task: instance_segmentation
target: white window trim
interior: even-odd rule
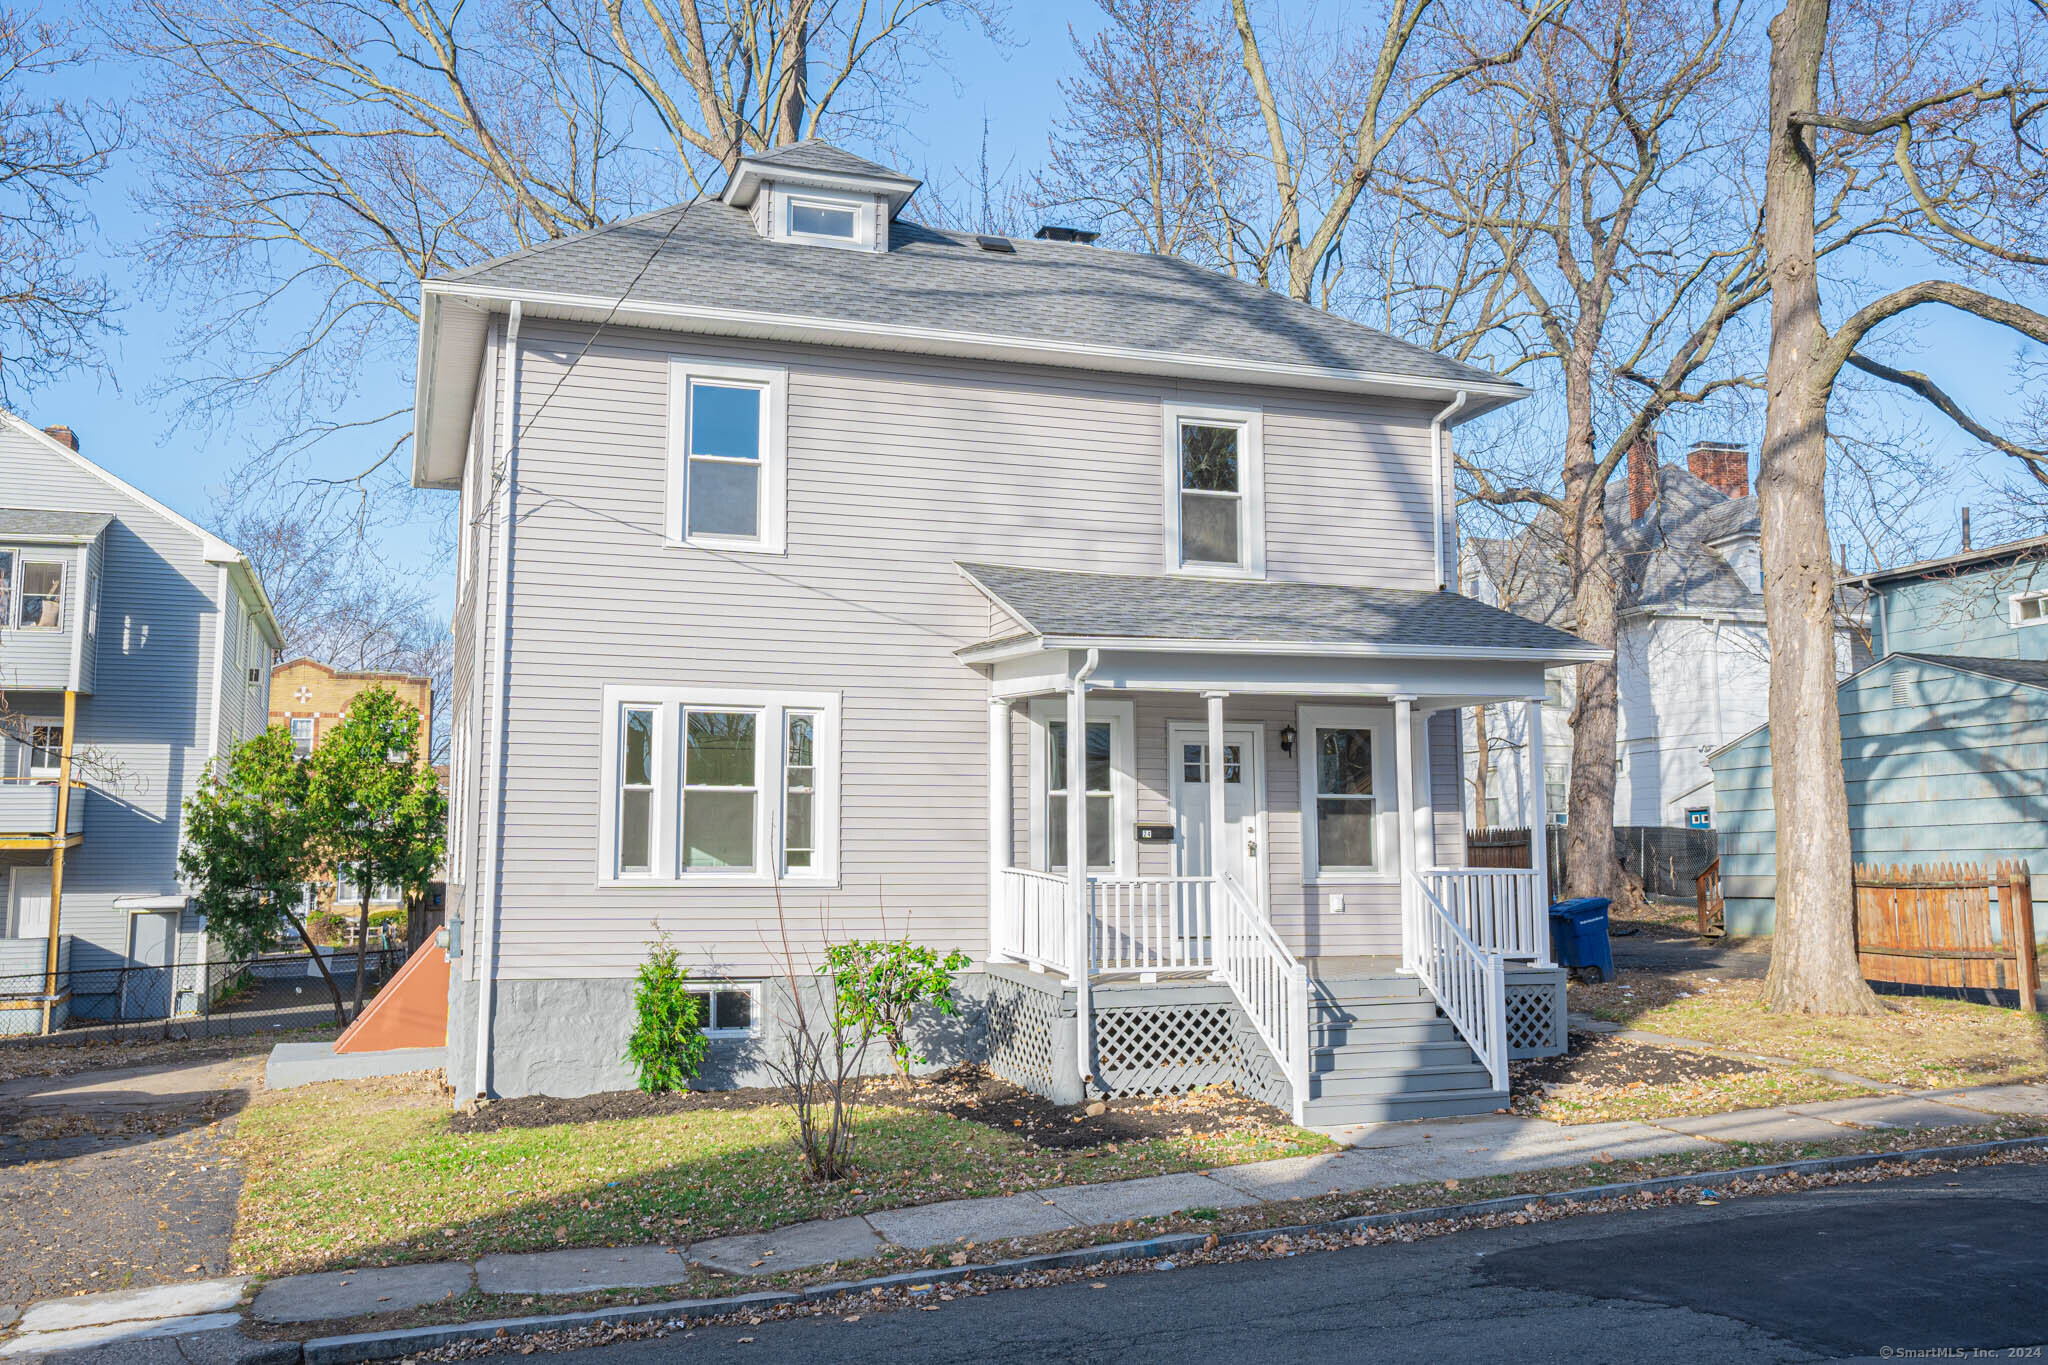
[[[777,185],[770,192],[770,239],[837,249],[870,252],[877,250],[881,227],[876,198],[871,195],[809,187],[788,187]],[[790,226],[790,209],[793,204],[848,210],[854,212],[854,230],[851,238],[793,231]]]
[[[5,545],[0,548],[13,556],[10,576],[0,587],[0,631],[18,631],[35,634],[61,634],[70,627],[76,595],[69,590],[74,582],[73,565],[57,547]],[[25,567],[30,563],[56,566],[59,571],[57,598],[59,619],[58,626],[26,626],[21,623],[21,605],[24,594]]]
[[[786,491],[786,434],[787,370],[781,367],[737,366],[675,356],[670,358],[665,539],[669,546],[781,555],[786,547],[787,506]],[[687,534],[688,413],[690,383],[700,381],[750,385],[764,389],[757,537]]]
[[[26,729],[32,741],[24,746],[26,752],[24,758],[26,776],[31,779],[55,780],[61,775],[61,762],[63,726],[61,719],[51,719],[47,720],[30,718],[26,724]],[[48,727],[55,729],[59,735],[58,762],[44,766],[39,766],[34,762],[38,746],[33,743],[34,730]]]
[[[1106,721],[1111,724],[1112,809],[1111,830],[1114,866],[1105,873],[1091,868],[1090,875],[1131,876],[1137,872],[1136,838],[1135,702],[1092,698],[1087,703],[1087,722]],[[1065,697],[1037,698],[1029,703],[1029,782],[1028,793],[1030,866],[1041,871],[1049,871],[1049,831],[1045,815],[1048,773],[1050,723],[1066,721]]]
[[[689,983],[687,989],[693,994],[709,997],[717,993],[740,993],[748,995],[752,999],[751,1023],[744,1028],[706,1027],[701,1030],[704,1037],[711,1039],[743,1039],[761,1036],[761,991],[759,982],[723,981],[702,980]]]
[[[2033,620],[2024,619],[2021,614],[2020,604],[2026,600],[2037,600],[2048,599],[2048,590],[2023,592],[2011,594],[2008,599],[2009,624],[2016,628],[2025,628],[2044,625],[2048,625],[2048,612]]]
[[[836,889],[839,883],[841,788],[841,693],[745,689],[608,685],[602,690],[600,800],[595,872],[599,887],[770,887],[776,885],[812,889]],[[689,870],[679,867],[683,728],[680,715],[686,706],[692,709],[746,711],[758,715],[755,751],[756,805],[754,867],[748,871]],[[656,710],[654,833],[649,873],[620,875],[617,868],[617,813],[623,752],[620,716],[627,707]],[[781,860],[784,712],[792,710],[814,713],[818,717],[813,741],[816,770],[813,810],[814,867],[777,875]]]
[[[1306,706],[1298,708],[1296,719],[1303,878],[1305,883],[1399,883],[1398,839],[1402,837],[1396,776],[1394,715],[1391,708]],[[1373,781],[1376,806],[1373,825],[1375,864],[1369,867],[1321,867],[1319,860],[1317,818],[1317,730],[1321,728],[1357,728],[1369,731],[1373,750]],[[1426,762],[1423,758],[1417,770],[1417,787],[1427,790]],[[1413,750],[1419,759],[1426,751],[1419,742]]]
[[[1165,511],[1164,566],[1167,573],[1193,576],[1232,578],[1265,578],[1266,566],[1263,494],[1263,415],[1259,408],[1222,408],[1169,403],[1164,405],[1162,434]],[[1203,425],[1234,426],[1240,430],[1239,476],[1242,517],[1240,540],[1241,562],[1238,566],[1184,563],[1181,556],[1181,425],[1190,422]]]

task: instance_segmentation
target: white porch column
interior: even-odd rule
[[[1552,897],[1548,879],[1547,833],[1548,823],[1542,704],[1541,698],[1525,700],[1527,787],[1526,808],[1530,831],[1530,853],[1539,922],[1537,938],[1540,953],[1539,966],[1552,966],[1547,925],[1547,911]]]
[[[1403,923],[1403,958],[1412,964],[1415,947],[1414,917],[1420,911],[1414,899],[1417,872],[1413,834],[1414,820],[1414,770],[1412,734],[1413,696],[1399,694],[1393,698],[1395,717],[1396,784],[1397,816],[1395,846],[1397,867],[1400,877],[1400,900]]]
[[[1067,868],[1070,918],[1069,982],[1085,992],[1091,961],[1088,886],[1086,773],[1087,735],[1085,677],[1075,677],[1069,685],[1066,713],[1066,770],[1064,778]]]
[[[988,726],[989,888],[990,934],[986,961],[1003,962],[1013,960],[1001,949],[1011,938],[1014,928],[1010,923],[1011,907],[1007,904],[1003,873],[1011,864],[1011,851],[1014,838],[1012,728],[1011,713],[1007,699],[989,697]]]
[[[1224,864],[1223,854],[1227,815],[1226,810],[1224,726],[1224,701],[1229,693],[1214,691],[1203,693],[1206,703],[1208,768],[1207,772],[1209,807],[1209,872],[1219,897]]]

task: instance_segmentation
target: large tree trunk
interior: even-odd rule
[[[1880,1006],[1863,979],[1854,948],[1852,866],[1836,686],[1833,567],[1829,556],[1825,502],[1827,406],[1834,373],[1821,361],[1827,340],[1821,320],[1814,237],[1815,179],[1808,132],[1791,121],[1791,113],[1816,109],[1829,6],[1827,0],[1791,0],[1770,25],[1770,144],[1767,162],[1765,228],[1772,286],[1767,417],[1759,480],[1765,610],[1771,655],[1769,714],[1776,839],[1776,921],[1765,1001],[1772,1010],[1817,1013],[1876,1013]]]
[[[1616,669],[1612,659],[1577,666],[1577,695],[1572,718],[1572,749],[1564,856],[1565,897],[1615,897],[1617,884],[1613,837],[1617,703]],[[1604,512],[1604,488],[1597,480],[1590,376],[1593,340],[1581,337],[1582,363],[1568,364],[1566,380],[1567,422],[1564,531],[1574,602],[1574,633],[1589,643],[1613,650],[1617,640],[1617,595]]]

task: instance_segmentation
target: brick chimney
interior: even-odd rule
[[[1659,485],[1658,472],[1657,438],[1653,433],[1642,436],[1629,450],[1627,460],[1630,522],[1639,521],[1646,515],[1657,499]]]
[[[43,428],[45,434],[74,451],[80,451],[80,444],[77,436],[72,429],[64,425],[54,425]]]
[[[1687,454],[1688,468],[1693,475],[1730,498],[1742,498],[1749,494],[1748,459],[1746,447],[1726,442],[1699,441],[1694,444]]]

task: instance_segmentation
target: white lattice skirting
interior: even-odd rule
[[[1560,1055],[1568,1049],[1565,972],[1561,968],[1510,970],[1506,979],[1505,1000],[1509,1057],[1519,1059]]]

